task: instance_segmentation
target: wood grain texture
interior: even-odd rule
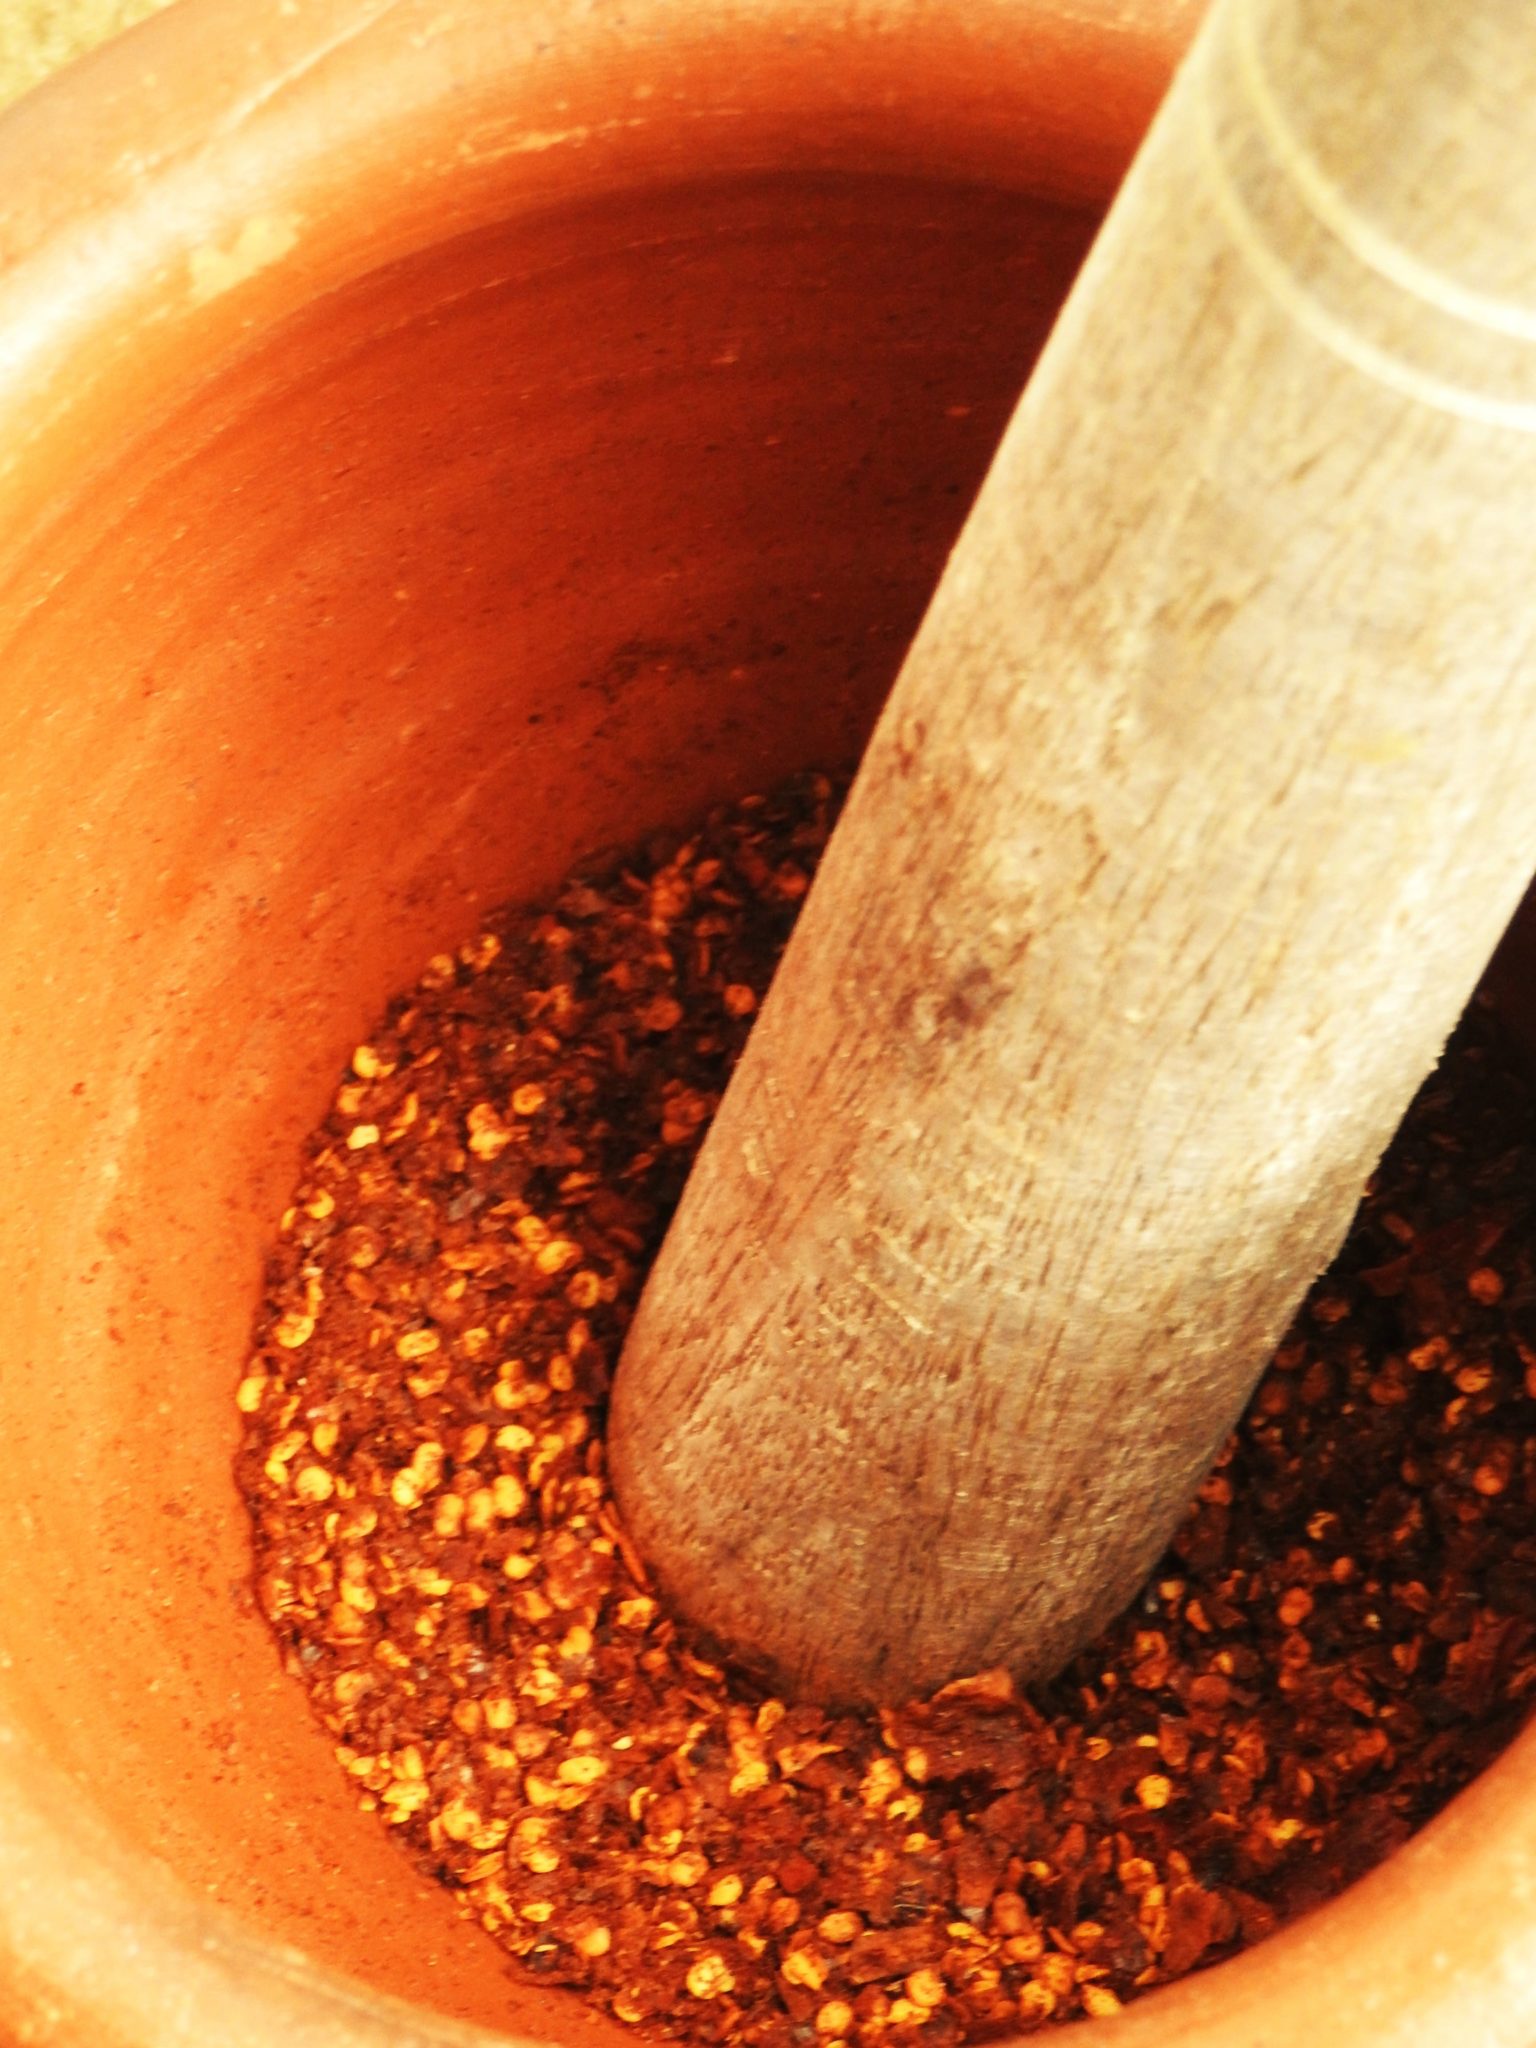
[[[1047,1673],[1123,1604],[1160,1549],[1304,1289],[1336,1248],[1366,1175],[1460,1010],[1536,862],[1536,704],[1529,566],[1536,515],[1535,35],[1523,10],[1487,0],[1451,12],[1424,0],[1222,0],[1171,95],[1022,402],[888,706],[794,940],[646,1293],[617,1382],[611,1446],[621,1504],[665,1588],[690,1616],[793,1690],[825,1696],[897,1697],[990,1664]]]

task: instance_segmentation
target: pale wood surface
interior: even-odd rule
[[[830,1696],[896,1696],[984,1665],[1048,1672],[1122,1604],[1155,1557],[1307,1284],[1334,1251],[1368,1171],[1435,1055],[1536,863],[1536,720],[1529,562],[1536,532],[1536,44],[1526,11],[1492,0],[1448,10],[1429,0],[1223,0],[1172,95],[1018,412],[885,715],[799,929],[645,1297],[619,1377],[610,1445],[622,1504],[663,1585],[686,1612],[793,1689]]]

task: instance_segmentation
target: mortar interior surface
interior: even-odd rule
[[[576,205],[459,237],[325,296],[189,383],[175,409],[102,464],[9,568],[0,627],[10,791],[0,830],[0,1005],[11,1156],[26,1172],[0,1216],[0,1266],[10,1277],[0,1428],[12,1567],[0,1582],[0,1689],[8,1716],[71,1777],[107,1829],[270,1938],[445,2014],[573,2041],[618,2033],[511,1979],[492,1948],[359,1812],[249,1600],[247,1526],[230,1477],[236,1381],[275,1216],[340,1065],[388,994],[500,899],[533,895],[573,860],[808,764],[851,760],[892,677],[1017,393],[1092,232],[1091,215],[961,183],[821,173],[748,175]]]

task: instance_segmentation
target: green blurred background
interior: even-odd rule
[[[41,81],[47,74],[116,33],[166,6],[169,0],[0,0],[0,107],[8,103]]]

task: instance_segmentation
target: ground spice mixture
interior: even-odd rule
[[[246,1421],[238,1475],[255,1520],[258,1598],[361,1800],[522,1965],[650,2033],[707,2042],[945,2044],[1097,2013],[1253,1941],[1362,1873],[1441,1806],[1515,1731],[1536,1680],[1536,1168],[1528,1094],[1503,1065],[1488,1019],[1472,1014],[1382,1166],[1339,1261],[1311,1296],[1164,1561],[1135,1606],[1054,1684],[1027,1700],[987,1673],[896,1711],[835,1714],[762,1696],[717,1667],[661,1612],[615,1514],[603,1471],[604,1398],[637,1288],[778,956],[830,825],[836,792],[817,777],[714,815],[696,835],[575,876],[542,911],[506,913],[455,956],[439,956],[354,1056],[282,1227],[239,1407]]]

